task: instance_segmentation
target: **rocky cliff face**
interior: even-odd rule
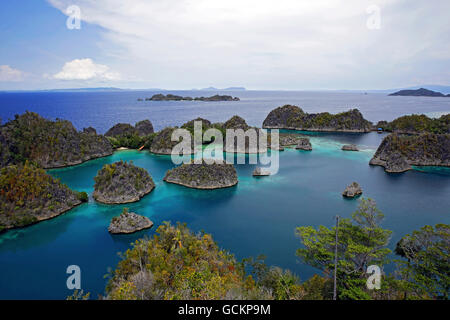
[[[186,187],[198,189],[214,189],[230,187],[236,185],[238,182],[237,174],[233,165],[224,163],[218,164],[215,163],[210,165],[203,162],[199,164],[192,163],[188,164],[184,164],[168,171],[164,177],[164,181],[171,183],[182,185]]]
[[[171,155],[173,148],[183,140],[180,137],[180,141],[172,141],[171,138],[174,131],[178,127],[167,127],[155,134],[150,147],[150,152],[157,154]],[[194,141],[191,135],[191,152],[194,153]]]
[[[355,132],[369,132],[372,128],[372,124],[363,118],[362,114],[356,109],[354,109],[334,115],[326,112],[322,113],[312,114],[305,113],[301,108],[291,105],[286,105],[272,110],[263,122],[263,128],[272,129],[289,129],[311,131],[324,131]]]
[[[418,135],[405,135],[391,134],[384,138],[370,162],[371,165],[379,165],[384,167],[387,172],[403,172],[409,170],[413,165],[420,166],[450,166],[450,134],[435,134],[426,133]]]
[[[135,136],[142,137],[147,136],[153,133],[153,126],[150,120],[143,120],[136,123],[134,127],[132,125],[125,123],[119,123],[115,125],[106,132],[104,136],[111,137],[115,137],[115,138],[123,136]]]
[[[103,203],[112,204],[128,203],[138,201],[144,196],[152,191],[155,187],[152,177],[149,174],[145,169],[134,166],[132,162],[129,163],[121,161],[108,165],[110,164],[105,164],[94,179],[95,181],[93,196],[95,200]]]
[[[52,168],[63,167],[82,163],[88,160],[111,155],[113,150],[109,141],[103,135],[98,135],[91,129],[87,129],[82,132],[78,132],[69,121],[61,120],[51,121],[45,119],[35,113],[27,112],[24,114],[20,115],[0,128],[0,148],[2,152],[0,159],[0,165],[3,166],[22,162],[27,159],[35,161],[44,168]]]
[[[13,165],[0,169],[0,231],[28,225],[55,217],[82,203],[83,196],[79,193],[71,190],[57,180],[45,173],[43,169],[34,166],[26,162],[25,164]]]
[[[142,230],[150,228],[153,226],[153,222],[145,216],[142,216],[132,212],[128,212],[125,208],[121,215],[112,219],[110,224],[107,230],[112,234],[128,234],[136,232]]]

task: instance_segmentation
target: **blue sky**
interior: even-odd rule
[[[243,86],[252,89],[286,89],[297,90],[320,89],[374,89],[395,88],[426,84],[450,85],[450,23],[448,18],[450,0],[423,1],[417,0],[278,0],[135,0],[131,1],[107,0],[22,0],[2,2],[0,13],[0,90],[67,88],[109,86],[128,88],[148,88],[187,89],[214,86],[218,87]],[[67,8],[75,4],[81,12],[81,29],[69,30],[66,25]]]

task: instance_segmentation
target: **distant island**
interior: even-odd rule
[[[186,97],[170,94],[165,95],[163,94],[156,94],[149,98],[144,99],[147,101],[239,101],[241,100],[237,97],[233,97],[228,95],[219,95],[217,94],[213,96],[209,97],[196,97],[194,98],[190,97]],[[138,101],[142,101],[142,99],[138,99]]]
[[[434,91],[423,88],[420,88],[416,90],[401,90],[394,93],[389,94],[389,96],[418,96],[437,97],[450,97],[450,94],[445,95],[439,92]]]

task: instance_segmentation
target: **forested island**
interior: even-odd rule
[[[389,94],[389,96],[415,96],[434,97],[450,97],[450,94],[445,95],[440,92],[438,92],[430,90],[423,88],[419,88],[421,89],[413,90],[401,90],[394,93]]]
[[[353,109],[346,112],[342,112],[334,115],[327,112],[312,114],[305,113],[301,108],[293,105],[286,105],[272,110],[263,122],[263,128],[270,129],[286,129],[310,131],[344,132],[370,132],[372,127],[372,123],[364,119],[358,109]]]
[[[156,94],[149,98],[144,99],[147,101],[204,101],[208,102],[215,101],[239,101],[241,100],[237,97],[233,97],[228,95],[218,95],[218,94],[208,97],[197,97],[193,98],[188,96],[186,97],[170,94],[165,95],[163,94]]]

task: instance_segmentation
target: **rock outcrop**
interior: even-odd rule
[[[51,121],[43,118],[37,114],[32,112],[27,112],[10,121],[0,128],[0,166],[5,166],[9,164],[16,164],[26,159],[34,161],[45,169],[62,167],[74,165],[96,158],[112,155],[113,149],[108,139],[101,135],[97,135],[94,129],[89,128],[79,132],[75,129],[71,122],[64,120]]]
[[[179,129],[176,127],[167,127],[157,133],[153,139],[150,146],[150,152],[157,154],[168,155],[172,155],[172,149],[183,140],[180,137],[180,141],[171,141],[174,130]],[[194,153],[194,140],[191,135],[191,153]]]
[[[136,136],[143,137],[153,133],[153,126],[150,120],[143,120],[136,123],[134,127],[130,124],[126,123],[119,123],[115,125],[106,132],[104,136],[110,137],[114,137],[116,138],[122,136]]]
[[[272,129],[288,129],[310,131],[344,132],[368,132],[372,130],[372,125],[369,121],[365,120],[359,110],[355,109],[333,115],[327,112],[314,114],[305,113],[301,108],[291,105],[286,105],[272,110],[263,122],[263,128]]]
[[[425,133],[418,135],[405,135],[391,134],[384,138],[370,162],[371,165],[379,165],[384,167],[387,172],[403,172],[411,169],[411,166],[450,166],[450,134],[435,134]]]
[[[312,150],[312,146],[308,138],[300,138],[300,139],[297,144],[295,148],[295,149],[300,150],[310,151]]]
[[[0,169],[0,231],[18,227],[21,227],[56,217],[87,200],[87,194],[70,190],[67,186],[47,174],[44,170],[26,162],[25,164],[11,165]]]
[[[359,151],[358,147],[354,144],[350,144],[348,145],[343,145],[341,149],[344,151]]]
[[[233,165],[224,163],[226,162],[220,163],[207,164],[204,161],[200,164],[196,164],[192,162],[188,164],[183,164],[173,169],[168,170],[163,180],[167,182],[182,185],[186,187],[198,189],[215,189],[231,187],[238,183],[237,173]]]
[[[443,134],[450,133],[450,114],[443,115],[439,118],[431,118],[425,115],[412,114],[414,115],[402,116],[390,122],[384,121],[379,121],[374,129],[374,130],[378,130],[378,128],[382,128],[385,131],[397,133],[412,134],[427,133]]]
[[[128,212],[125,208],[122,213],[118,217],[114,217],[111,221],[108,230],[111,234],[129,234],[153,227],[153,222],[145,216],[142,216],[132,212]]]
[[[140,200],[144,196],[152,191],[156,187],[150,174],[145,169],[134,166],[132,162],[129,163],[121,161],[119,162],[104,165],[97,175],[94,179],[95,181],[93,197],[98,202],[109,204],[115,204],[135,202]]]
[[[255,176],[269,176],[271,174],[269,170],[259,167],[256,167],[254,170],[252,175]]]
[[[362,194],[362,189],[358,183],[357,182],[353,182],[353,183],[346,187],[346,188],[342,194],[344,197],[353,198],[357,196]]]

